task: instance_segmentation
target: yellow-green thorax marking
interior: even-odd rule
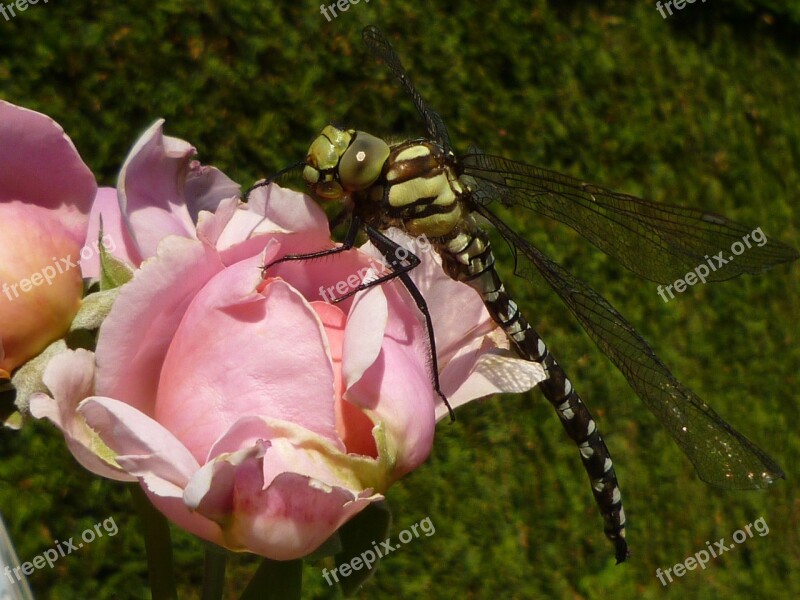
[[[465,190],[458,178],[455,166],[455,156],[446,153],[438,144],[423,140],[407,141],[390,146],[381,139],[361,131],[340,129],[329,124],[313,142],[306,158],[304,177],[315,196],[325,200],[340,200],[352,206],[354,212],[368,223],[380,228],[399,226],[415,236],[424,235],[433,238],[445,236],[454,230],[463,218],[464,210],[461,197]]]

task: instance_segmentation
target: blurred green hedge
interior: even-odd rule
[[[130,146],[151,122],[164,116],[168,133],[194,143],[203,162],[218,166],[244,185],[303,156],[313,135],[330,120],[390,137],[424,133],[411,104],[383,69],[365,56],[359,29],[373,22],[388,31],[420,90],[444,117],[459,148],[475,143],[485,150],[563,171],[637,195],[714,210],[797,246],[800,145],[798,54],[800,7],[795,1],[699,1],[662,20],[653,2],[543,2],[362,2],[328,23],[315,3],[177,1],[128,4],[75,1],[41,3],[0,24],[0,98],[49,114],[61,123],[103,185],[112,185]],[[392,554],[360,594],[360,598],[662,598],[664,591],[654,571],[667,568],[763,516],[770,530],[670,584],[668,592],[694,598],[788,598],[800,595],[800,558],[798,486],[798,297],[800,274],[796,265],[714,286],[697,286],[665,305],[651,283],[636,279],[564,228],[518,213],[509,222],[549,254],[596,287],[636,325],[678,376],[785,467],[788,478],[764,492],[723,492],[706,487],[665,432],[550,292],[512,279],[506,248],[497,247],[509,285],[592,409],[615,459],[625,501],[633,557],[624,566],[615,565],[577,455],[540,393],[486,400],[460,410],[456,424],[442,423],[428,463],[389,491],[397,532],[429,515],[437,531]],[[131,599],[148,597],[142,540],[125,489],[82,471],[48,423],[34,423],[21,432],[0,432],[0,508],[23,561],[112,515],[120,530],[114,538],[104,538],[30,577],[37,599]],[[181,598],[197,598],[202,558],[200,544],[176,530]],[[306,565],[305,586],[309,598],[336,597],[322,579],[320,562]],[[236,598],[258,561],[243,555],[233,565],[228,597]]]

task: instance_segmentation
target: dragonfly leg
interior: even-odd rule
[[[390,272],[375,279],[364,282],[342,295],[332,299],[330,303],[338,303],[354,295],[359,292],[384,283],[401,276],[419,265],[421,261],[418,257],[395,242],[370,225],[364,228],[370,240],[376,247],[382,255]],[[402,260],[398,258],[398,252],[401,248],[406,253]]]
[[[261,187],[265,187],[279,179],[285,175],[304,165],[304,161],[300,161],[287,167],[268,177],[257,182],[248,189],[246,191],[243,196],[243,201],[247,203],[252,192]]]
[[[434,331],[432,320],[426,301],[408,274],[408,272],[420,264],[420,259],[408,250],[404,254],[404,258],[400,260],[398,250],[405,249],[376,229],[366,225],[365,230],[370,240],[384,257],[391,272],[388,274],[371,281],[363,283],[343,296],[331,301],[338,302],[362,290],[378,285],[395,278],[399,278],[414,300],[417,307],[422,314],[425,320],[429,345],[432,377],[435,392],[443,401],[448,410],[451,422],[455,420],[454,412],[447,398],[441,390],[439,378],[439,373]]]
[[[262,267],[262,277],[266,277],[267,270],[278,264],[289,261],[309,260],[333,255],[353,249],[358,232],[361,227],[361,220],[354,216],[351,220],[344,240],[342,244],[336,247],[304,254],[288,254]]]

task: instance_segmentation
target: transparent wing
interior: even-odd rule
[[[711,281],[721,281],[746,273],[758,273],[779,264],[796,260],[800,255],[795,249],[776,240],[766,238],[761,230],[743,226],[715,214],[694,209],[659,203],[616,192],[555,172],[470,149],[460,160],[464,166],[464,174],[473,178],[491,192],[482,199],[487,206],[496,201],[506,206],[520,206],[559,221],[573,228],[597,247],[640,276],[667,285],[693,271]]]
[[[603,298],[588,285],[552,261],[515,233],[487,208],[479,197],[476,210],[491,222],[515,250],[517,262],[517,274],[531,279],[537,271],[557,293],[594,341],[622,373],[639,396],[670,433],[694,465],[701,479],[715,486],[736,489],[765,487],[775,479],[785,476],[779,466],[768,456],[722,419],[692,391],[678,382],[637,331]],[[478,190],[477,195],[482,196],[486,191]]]
[[[440,115],[429,107],[422,97],[412,84],[409,77],[393,47],[380,29],[375,26],[371,25],[364,28],[362,35],[364,41],[373,56],[385,63],[390,70],[400,82],[409,95],[425,123],[429,137],[438,143],[447,151],[452,150],[447,129]]]

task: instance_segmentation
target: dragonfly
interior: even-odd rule
[[[485,222],[490,223],[514,251],[516,275],[535,284],[544,279],[686,454],[702,480],[714,486],[730,489],[760,489],[785,476],[775,461],[725,421],[690,389],[679,382],[630,323],[594,289],[545,255],[497,215],[497,208],[530,211],[566,225],[638,276],[663,284],[669,284],[701,265],[714,265],[710,258],[755,231],[719,215],[694,208],[656,202],[620,193],[550,170],[485,153],[475,147],[456,156],[442,117],[430,108],[413,84],[388,38],[376,26],[366,26],[361,37],[372,56],[387,67],[411,99],[425,125],[426,137],[391,144],[367,132],[327,125],[313,141],[305,159],[252,186],[245,196],[288,172],[301,169],[309,191],[320,202],[339,201],[343,207],[331,226],[350,222],[341,245],[306,254],[287,255],[264,267],[264,272],[281,261],[312,259],[352,249],[361,231],[383,255],[390,272],[363,282],[331,302],[339,302],[362,290],[397,277],[404,285],[424,317],[429,339],[433,387],[450,409],[439,385],[434,332],[426,302],[408,274],[421,260],[411,252],[397,252],[399,245],[384,233],[395,226],[414,236],[425,235],[441,257],[446,274],[478,291],[492,319],[502,328],[519,357],[541,364],[548,378],[538,384],[579,454],[618,564],[630,557],[622,497],[612,458],[594,419],[564,370],[515,303],[498,274]],[[800,257],[796,249],[771,238],[708,270],[705,280],[716,283],[745,273],[754,274]]]

